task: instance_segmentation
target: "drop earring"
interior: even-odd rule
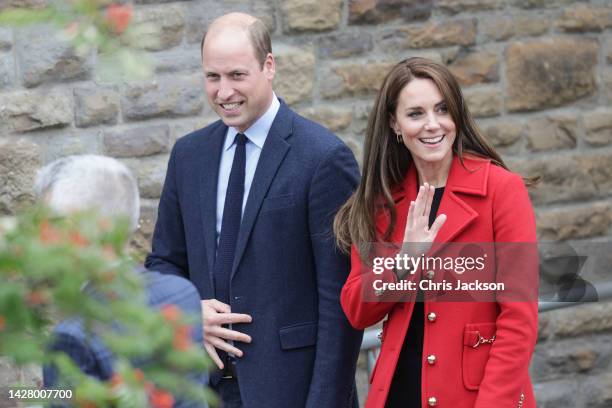
[[[403,142],[401,132],[397,132],[399,133],[396,133],[396,138],[398,143],[402,143]]]

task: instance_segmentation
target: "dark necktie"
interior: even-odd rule
[[[235,139],[236,148],[228,183],[224,206],[221,229],[216,256],[214,267],[215,291],[215,295],[216,299],[226,304],[230,304],[230,278],[235,255],[235,251],[240,227],[242,211],[242,205],[244,193],[245,174],[246,152],[245,145],[248,139],[243,133],[237,133]]]

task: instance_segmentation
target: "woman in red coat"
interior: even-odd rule
[[[500,157],[479,132],[469,112],[456,80],[444,66],[422,58],[411,58],[397,64],[387,75],[378,94],[370,117],[365,141],[362,179],[357,191],[337,214],[334,227],[339,246],[351,250],[351,273],[341,292],[341,305],[354,328],[363,329],[384,319],[381,351],[372,375],[366,408],[410,408],[414,407],[485,408],[536,407],[528,368],[537,337],[537,262],[535,222],[532,208],[523,179],[508,170]],[[498,293],[485,301],[430,301],[423,289],[409,290],[407,297],[385,296],[393,286],[380,286],[404,281],[444,283],[445,275],[435,269],[419,268],[404,270],[396,266],[372,273],[377,244],[396,243],[395,255],[415,258],[442,243],[496,243],[486,280],[513,283],[514,296]],[[502,250],[501,243],[517,243],[514,250]]]

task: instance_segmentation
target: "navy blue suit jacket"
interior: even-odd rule
[[[85,331],[82,320],[76,318],[60,322],[54,329],[50,349],[54,351],[61,351],[67,354],[84,373],[103,381],[108,380],[112,377],[114,370],[114,355],[105,345],[99,337]],[[201,317],[201,301],[196,289],[191,283],[184,279],[174,276],[166,275],[141,269],[137,272],[143,273],[148,304],[152,307],[159,308],[168,304],[175,304],[185,315]],[[59,380],[57,369],[53,366],[44,366],[43,371],[43,378],[44,386],[48,388],[58,385]],[[202,327],[199,323],[192,326],[192,339],[195,344],[203,344],[203,336]],[[206,404],[198,404],[185,401],[177,400],[175,408],[205,408]],[[204,387],[208,380],[207,373],[195,373],[193,380]]]
[[[331,228],[334,215],[356,187],[359,177],[358,166],[352,153],[345,144],[323,127],[296,114],[282,102],[263,147],[242,219],[232,273],[230,299],[232,312],[251,314],[253,323],[233,325],[235,329],[252,336],[252,344],[237,343],[245,355],[237,361],[238,382],[245,408],[297,408],[301,407],[332,408],[352,407],[356,400],[354,376],[362,332],[352,329],[340,307],[339,294],[349,272],[349,260],[336,249]],[[215,298],[212,272],[216,248],[216,200],[219,163],[227,126],[218,121],[178,140],[171,153],[153,240],[153,249],[146,262],[147,267],[160,272],[185,276],[195,284],[203,299]]]

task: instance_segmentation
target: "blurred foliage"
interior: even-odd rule
[[[0,12],[0,25],[22,26],[37,24],[51,24],[57,28],[59,38],[70,42],[78,56],[85,56],[98,51],[98,77],[106,81],[146,79],[152,75],[151,61],[146,54],[134,48],[142,34],[151,31],[150,27],[144,24],[132,28],[133,7],[129,4],[114,3],[109,0],[48,0],[42,7],[20,8],[8,8]]]
[[[63,384],[74,390],[78,407],[143,407],[148,405],[160,408],[173,406],[173,395],[190,396],[197,400],[212,400],[212,394],[187,378],[208,369],[210,364],[200,345],[192,344],[189,321],[176,306],[167,306],[158,311],[147,307],[142,287],[142,275],[135,272],[133,263],[125,254],[128,229],[128,222],[113,223],[87,212],[64,218],[54,217],[44,209],[36,208],[17,217],[0,221],[0,342],[0,355],[7,356],[17,364],[54,364],[62,374]],[[79,318],[87,331],[99,336],[116,355],[116,374],[109,382],[99,381],[82,373],[64,353],[48,353],[51,329],[57,320]]]

